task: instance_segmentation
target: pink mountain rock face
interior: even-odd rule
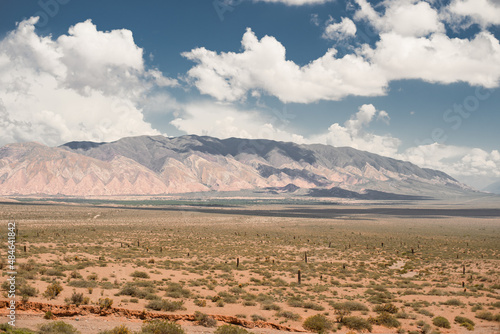
[[[466,187],[442,172],[422,169],[412,164],[348,148],[339,148],[323,145],[302,145],[264,140],[251,140],[232,138],[222,140],[209,137],[185,136],[174,138],[141,136],[126,138],[110,143],[74,142],[58,147],[49,147],[35,143],[10,144],[0,148],[0,195],[7,196],[23,195],[100,196],[129,195],[155,195],[215,191],[234,191],[273,188],[280,192],[300,189],[328,189],[335,187],[356,191],[363,189],[384,190],[398,189],[401,193],[416,194],[424,189],[430,193],[438,187],[454,192],[465,191]]]
[[[164,192],[166,186],[156,174],[132,160],[124,157],[118,157],[108,162],[91,158],[59,148],[52,148],[34,143],[8,145],[0,149],[0,195],[59,195],[78,196],[101,195],[147,194]]]

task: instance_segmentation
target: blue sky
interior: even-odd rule
[[[416,0],[353,1],[303,0],[187,0],[138,2],[134,1],[25,0],[9,1],[0,1],[0,144],[34,140],[52,146],[73,140],[111,141],[126,136],[149,134],[176,136],[184,134],[203,134],[223,138],[232,136],[348,146],[412,162],[424,167],[440,169],[478,189],[500,179],[500,109],[500,43],[500,5],[491,0],[420,1]]]

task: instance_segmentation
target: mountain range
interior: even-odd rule
[[[500,180],[489,185],[482,190],[488,192],[495,194],[500,194]]]
[[[220,139],[204,136],[187,135],[179,137],[148,136],[130,137],[107,143],[85,142],[70,142],[58,147],[50,147],[36,143],[23,143],[9,144],[0,148],[0,195],[108,196],[117,195],[155,195],[200,192],[227,192],[250,191],[256,193],[283,193],[324,197],[375,198],[398,198],[403,195],[412,197],[425,196],[433,197],[472,192],[472,189],[440,171],[418,167],[412,163],[393,159],[347,147],[336,147],[318,144],[306,145],[268,140],[255,140],[234,138]]]

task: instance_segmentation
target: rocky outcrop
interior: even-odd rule
[[[82,316],[92,314],[105,317],[110,315],[124,317],[132,319],[152,320],[153,319],[163,319],[171,321],[195,321],[195,314],[175,314],[159,312],[131,310],[123,308],[112,308],[104,309],[94,305],[82,305],[78,306],[72,305],[60,305],[45,303],[29,302],[17,302],[16,307],[16,311],[26,311],[44,313],[49,311],[56,317],[67,317]],[[211,315],[215,320],[226,323],[241,326],[247,328],[265,328],[293,332],[303,332],[305,331],[281,325],[262,321],[249,321],[232,316],[220,315]],[[0,310],[6,310],[10,302],[4,300],[0,302]]]

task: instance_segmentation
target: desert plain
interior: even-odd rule
[[[211,333],[223,324],[233,324],[254,333],[290,332],[383,333],[500,333],[500,210],[494,202],[459,202],[346,203],[303,201],[276,201],[263,199],[252,201],[149,201],[133,200],[103,201],[5,200],[0,206],[3,245],[7,245],[7,223],[16,221],[16,290],[17,300],[16,327],[37,332],[43,324],[62,320],[85,334],[109,333],[119,325],[124,325],[132,332],[139,332],[144,323],[152,319],[169,319],[180,324],[187,333]],[[7,323],[7,247],[1,247],[0,259],[2,270],[1,323]],[[307,318],[328,320],[325,327],[307,324]]]

